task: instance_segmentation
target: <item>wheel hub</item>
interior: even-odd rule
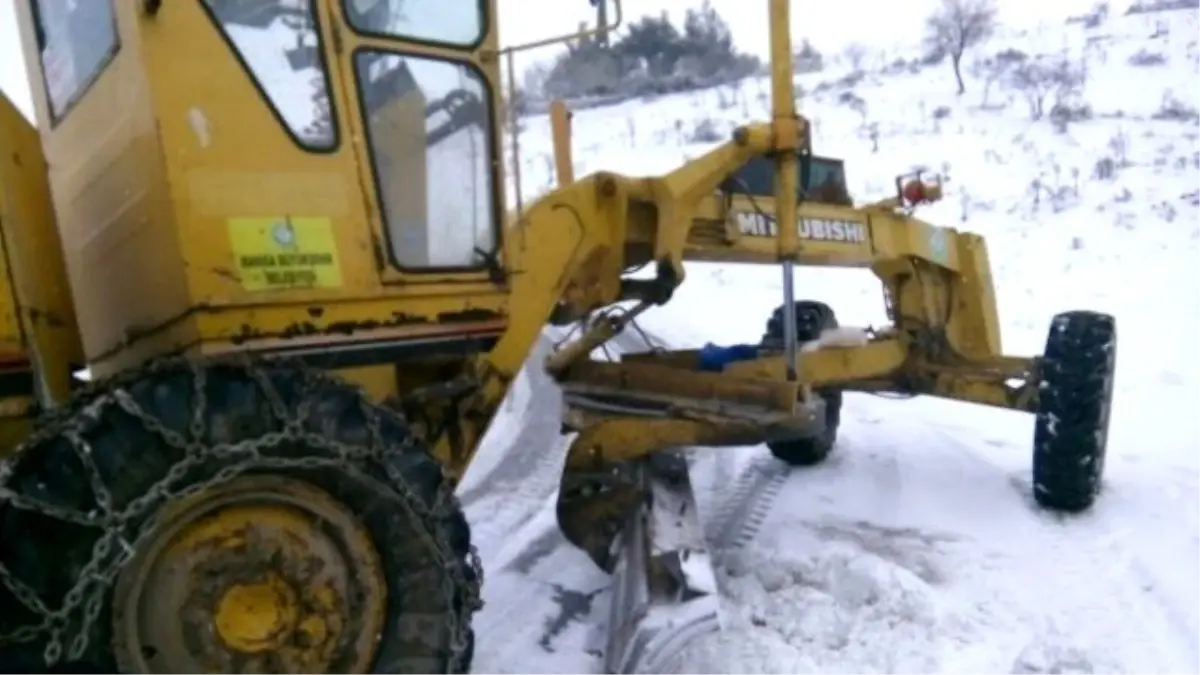
[[[227,588],[217,604],[214,621],[218,636],[230,648],[247,653],[256,653],[280,648],[294,632],[298,613],[296,591],[276,574],[270,573],[263,581],[249,584],[235,584]]]
[[[331,496],[301,481],[271,476],[243,477],[168,506],[118,581],[114,601],[114,641],[121,671],[146,673],[191,672],[228,673],[369,672],[385,617],[386,585],[378,556],[361,524]]]

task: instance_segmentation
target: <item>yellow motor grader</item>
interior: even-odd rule
[[[553,110],[560,186],[506,216],[497,0],[87,0],[15,0],[37,127],[0,99],[0,448],[0,670],[8,672],[468,672],[483,575],[454,488],[544,326],[582,324],[585,329],[545,362],[567,398],[564,431],[573,435],[562,478],[557,515],[564,535],[617,577],[613,604],[631,612],[610,627],[609,670],[628,670],[681,626],[709,619],[715,591],[698,530],[683,448],[764,443],[783,461],[798,465],[820,462],[834,446],[844,391],[924,394],[1033,412],[1033,495],[1045,506],[1068,511],[1088,508],[1099,491],[1114,373],[1114,319],[1076,311],[1055,317],[1041,358],[1004,357],[986,247],[980,237],[916,220],[912,209],[941,195],[937,181],[904,179],[891,199],[855,207],[840,162],[812,154],[808,121],[796,113],[786,0],[770,0],[772,119],[745,125],[713,150],[660,177],[571,176],[569,119],[561,105]],[[687,260],[778,265],[786,284],[761,343],[628,355],[611,363],[590,356],[683,284]],[[892,325],[867,331],[839,328],[832,307],[793,297],[794,265],[857,266],[879,277]],[[655,624],[648,606],[687,610]]]

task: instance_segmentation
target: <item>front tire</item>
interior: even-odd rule
[[[815,391],[825,402],[825,425],[822,433],[814,437],[767,442],[770,452],[778,459],[792,466],[812,466],[823,462],[832,451],[836,443],[843,397],[840,389],[824,388]],[[822,331],[837,328],[839,324],[833,309],[823,302],[803,300],[795,303],[797,341],[801,343],[819,339]],[[783,345],[784,330],[784,306],[774,310],[767,324],[763,340],[765,344]]]
[[[473,649],[472,615],[478,607],[481,575],[464,515],[442,470],[397,414],[367,400],[359,389],[318,372],[285,365],[198,364],[175,359],[99,388],[52,418],[0,468],[0,671],[22,672],[469,672]]]
[[[1061,313],[1054,317],[1047,339],[1039,383],[1034,436],[1033,472],[1033,489],[1036,502],[1044,508],[1067,512],[1080,512],[1092,506],[1101,489],[1113,395],[1117,342],[1115,319],[1109,315],[1084,311]]]

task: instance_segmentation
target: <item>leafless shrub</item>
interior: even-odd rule
[[[868,107],[866,101],[851,91],[846,91],[838,96],[838,103],[846,106],[860,115],[862,124],[864,125],[868,122],[866,120]]]
[[[1008,79],[1011,86],[1022,94],[1029,107],[1029,115],[1032,120],[1041,120],[1046,112],[1046,101],[1053,95],[1054,105],[1070,105],[1072,99],[1078,95],[1084,83],[1084,72],[1064,56],[1043,56],[1033,59],[1027,59],[1011,70]]]
[[[1060,165],[1055,164],[1052,171],[1052,176],[1041,175],[1030,182],[1030,194],[1034,211],[1038,211],[1044,203],[1048,205],[1053,213],[1059,213],[1077,204],[1080,192],[1079,173],[1077,169],[1072,171],[1070,181],[1064,176]]]
[[[1129,65],[1137,67],[1146,67],[1164,65],[1166,62],[1166,57],[1161,53],[1142,49],[1129,57],[1128,61]]]
[[[717,122],[710,118],[705,118],[696,123],[687,137],[688,142],[693,143],[712,143],[721,141],[725,139],[727,135],[722,132]]]
[[[815,48],[808,39],[803,39],[799,48],[793,56],[793,64],[794,70],[797,74],[821,71],[824,67],[824,59],[822,53]]]
[[[1097,180],[1110,180],[1114,178],[1116,173],[1117,168],[1115,160],[1110,157],[1104,157],[1096,161],[1093,170],[1092,177]]]
[[[843,54],[847,62],[850,66],[852,72],[860,72],[864,69],[862,67],[867,55],[867,48],[861,43],[854,42],[845,47]]]
[[[1130,162],[1128,158],[1129,142],[1128,135],[1122,130],[1110,138],[1107,145],[1117,168],[1124,168],[1130,166]]]
[[[1029,59],[1028,55],[1022,51],[1010,48],[997,53],[991,56],[975,62],[972,67],[972,73],[977,77],[983,80],[984,86],[980,103],[980,108],[990,108],[990,96],[995,84],[1008,78],[1013,70]]]
[[[1159,109],[1150,116],[1155,120],[1189,122],[1200,119],[1200,112],[1185,103],[1176,97],[1173,92],[1169,90],[1163,93]]]
[[[1090,105],[1077,100],[1069,101],[1056,101],[1048,115],[1058,132],[1065,132],[1069,124],[1090,120],[1094,115]]]

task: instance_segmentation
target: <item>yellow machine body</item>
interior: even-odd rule
[[[1003,405],[1019,405],[1021,396],[996,386],[1025,365],[999,360],[999,328],[983,240],[923,222],[882,204],[862,208],[810,199],[786,207],[769,194],[721,194],[722,183],[752,162],[792,153],[801,167],[809,147],[807,122],[792,111],[767,124],[745,126],[728,142],[661,178],[628,178],[602,172],[561,186],[505,222],[502,218],[501,93],[494,5],[474,19],[458,47],[361,30],[342,2],[297,3],[295,46],[280,40],[274,63],[264,56],[262,19],[213,0],[193,3],[113,3],[111,40],[90,72],[59,80],[52,59],[67,59],[69,27],[56,30],[38,4],[18,3],[34,103],[87,365],[101,378],[167,354],[221,355],[236,352],[297,355],[346,373],[378,396],[418,401],[407,409],[430,435],[439,457],[459,475],[545,322],[574,320],[621,300],[663,301],[683,278],[683,260],[869,267],[881,278],[902,318],[947,339],[955,354],[978,364],[981,373],[954,375],[949,363],[916,365],[906,332],[855,350],[805,356],[802,382],[781,382],[778,357],[742,363],[720,376],[697,372],[684,361],[644,357],[620,365],[588,364],[588,373],[674,366],[669,378],[647,376],[648,395],[679,396],[704,380],[712,391],[747,387],[787,416],[806,385],[827,383],[910,389]],[[373,53],[400,54],[437,75],[474,81],[480,94],[475,173],[473,221],[448,222],[438,204],[462,199],[461,173],[431,166],[424,112],[435,98],[422,83],[371,104],[371,71],[361,60]],[[469,229],[485,246],[466,263],[405,265],[400,220],[422,223],[429,240]],[[652,446],[726,435],[684,419],[662,439],[643,433]],[[272,72],[286,58],[301,63],[313,90],[300,98],[287,78]],[[661,268],[653,290],[622,283],[623,272],[650,262]],[[807,222],[853,229],[856,238],[805,239]],[[453,405],[422,403],[447,379],[462,383]],[[762,217],[779,209],[793,212],[797,228],[774,228]],[[558,371],[568,382],[581,374],[566,375],[567,354],[558,354]],[[594,337],[568,353],[578,360]],[[320,110],[304,124],[304,105]],[[620,457],[642,454],[630,447]]]
[[[165,354],[215,355],[233,352],[322,354],[333,368],[385,364],[389,374],[362,373],[379,395],[397,393],[390,365],[419,357],[422,361],[404,374],[402,390],[443,375],[446,365],[489,347],[505,326],[511,290],[499,265],[506,253],[498,248],[467,266],[431,264],[406,271],[396,260],[400,244],[384,220],[427,220],[425,204],[462,199],[462,185],[426,186],[424,97],[420,86],[392,98],[365,120],[354,55],[401,50],[434,74],[467,77],[482,93],[483,146],[477,149],[481,174],[483,240],[500,241],[502,172],[493,110],[500,108],[495,21],[481,10],[464,48],[405,43],[360,32],[343,17],[341,3],[320,2],[298,12],[309,27],[295,31],[313,50],[302,54],[313,66],[289,79],[307,85],[306,73],[322,81],[315,92],[328,97],[329,131],[313,133],[296,121],[315,105],[309,92],[288,91],[296,82],[271,82],[287,52],[263,55],[255,40],[268,36],[252,16],[230,20],[236,5],[218,2],[167,3],[152,16],[141,3],[113,3],[109,17],[101,10],[93,23],[112,22],[112,33],[92,28],[95,39],[108,38],[90,71],[66,76],[49,59],[69,60],[71,27],[53,31],[51,17],[31,9],[56,4],[20,2],[18,8],[35,108],[87,362],[98,379]],[[431,238],[473,225],[469,222],[427,226]],[[278,227],[288,228],[293,241],[280,243]],[[394,166],[381,178],[372,164]],[[463,171],[441,167],[440,180]],[[392,213],[379,206],[385,200],[400,204]]]
[[[291,120],[315,103],[269,81],[279,64],[250,52],[263,30],[222,21],[223,2],[167,3],[151,18],[140,3],[113,3],[114,42],[90,85],[53,112],[43,53],[71,47],[65,41],[57,45],[49,28],[35,28],[28,1],[19,3],[26,58],[72,285],[89,365],[101,377],[157,355],[187,350],[206,355],[236,350],[267,351],[310,345],[381,343],[386,345],[501,329],[508,291],[484,269],[405,273],[392,262],[372,172],[352,60],[358,50],[397,49],[396,44],[354,33],[337,15],[339,3],[314,3],[305,17],[324,32],[311,72],[324,80],[334,126],[328,133],[308,134]],[[387,116],[421,152],[386,145],[381,152],[396,153],[414,176],[411,185],[384,186],[388,190],[411,190],[414,204],[425,203],[423,101],[419,90],[391,101]],[[485,63],[481,55],[496,51],[495,22],[481,22],[482,36],[471,50],[407,46],[429,60],[451,55],[487,83],[497,80],[496,62]],[[276,223],[290,224],[295,240],[291,248],[272,239]],[[485,159],[498,153],[499,138],[489,132],[493,147],[480,149]],[[488,87],[487,107],[499,107],[497,87]],[[503,179],[496,165],[490,181],[498,186]]]
[[[73,370],[83,367],[84,360],[53,209],[39,134],[10,101],[0,95],[0,456],[9,452],[27,436],[38,409],[64,402],[70,395]]]

